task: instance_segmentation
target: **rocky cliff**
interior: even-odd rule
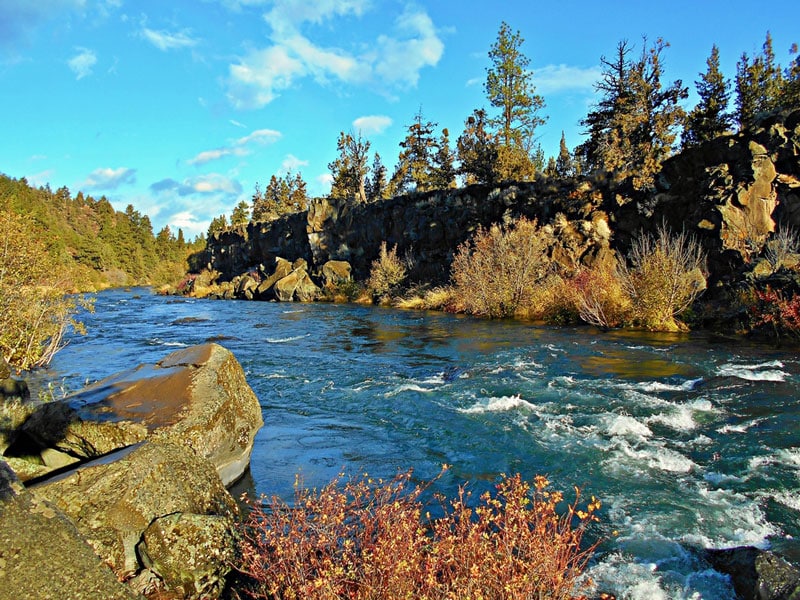
[[[527,216],[554,228],[561,241],[553,256],[567,269],[601,258],[609,247],[625,253],[632,239],[642,231],[651,231],[663,222],[676,231],[684,230],[700,239],[709,256],[712,282],[730,280],[758,256],[771,233],[781,224],[797,229],[800,224],[800,109],[768,116],[752,129],[735,135],[725,136],[686,151],[666,161],[653,192],[637,193],[627,184],[613,184],[601,174],[578,180],[550,180],[543,178],[535,182],[494,187],[480,186],[403,196],[371,204],[355,204],[323,198],[313,201],[308,211],[267,223],[254,223],[209,237],[207,248],[207,265],[229,279],[249,270],[270,271],[277,257],[306,260],[311,274],[320,278],[323,265],[332,259],[350,262],[355,280],[364,280],[384,241],[412,260],[411,281],[441,282],[447,280],[454,250],[479,227]]]

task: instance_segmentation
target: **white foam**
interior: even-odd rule
[[[177,347],[186,347],[189,345],[188,344],[180,342],[164,342],[163,344],[164,346]]]
[[[650,469],[674,473],[688,473],[698,466],[692,460],[676,451],[666,448],[658,446],[647,447],[642,449],[633,448],[626,440],[622,439],[616,444],[615,461],[621,457],[631,459],[640,465],[645,465]]]
[[[634,418],[627,415],[614,415],[610,420],[607,427],[607,433],[612,436],[632,436],[644,438],[651,436],[652,432],[648,426]]]
[[[796,511],[800,511],[800,490],[796,490],[792,491],[785,491],[775,492],[769,495],[778,502]]]
[[[689,431],[694,429],[698,426],[693,417],[693,411],[691,406],[682,405],[667,413],[661,413],[648,417],[646,421],[649,423],[659,423],[678,431]]]
[[[737,364],[729,363],[724,364],[717,369],[717,375],[725,377],[734,377],[750,381],[766,381],[781,382],[786,380],[788,374],[780,369],[784,366],[782,362],[778,361],[764,362],[766,363],[741,365]]]
[[[386,397],[390,397],[405,392],[412,392],[429,393],[435,391],[429,388],[423,387],[417,383],[411,382],[413,383],[408,383],[402,384],[390,391],[385,394]]]
[[[781,449],[776,452],[776,456],[781,464],[797,469],[800,469],[800,448],[791,448],[787,449]]]
[[[505,412],[518,409],[535,410],[536,406],[523,399],[518,394],[513,396],[493,397],[488,399],[488,403],[478,403],[466,409],[459,409],[459,412],[470,414],[478,414],[490,412]]]
[[[687,380],[679,384],[672,384],[656,381],[639,383],[637,387],[646,392],[677,391],[692,391],[697,385],[703,381],[702,377],[694,379]]]
[[[290,337],[282,338],[267,338],[266,342],[277,344],[283,343],[287,343],[300,340],[310,336],[312,334],[308,333],[308,334]]]

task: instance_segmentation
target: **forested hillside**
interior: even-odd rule
[[[115,210],[105,195],[97,199],[79,192],[74,197],[65,186],[54,191],[47,186],[35,188],[24,179],[14,179],[0,174],[0,211],[8,211],[29,217],[35,227],[28,235],[42,241],[57,265],[62,269],[62,278],[68,288],[75,291],[86,291],[109,286],[144,284],[159,284],[178,279],[187,270],[187,259],[195,249],[201,249],[206,242],[201,238],[188,243],[184,238],[182,231],[172,232],[167,226],[154,235],[150,219],[129,205],[124,212]]]

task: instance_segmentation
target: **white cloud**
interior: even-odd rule
[[[98,168],[88,175],[82,186],[87,188],[99,190],[113,190],[124,184],[131,184],[135,182],[135,169],[121,167],[119,168]]]
[[[443,54],[444,44],[438,36],[432,21],[426,13],[407,11],[397,20],[399,30],[407,35],[406,39],[398,39],[382,35],[378,40],[380,54],[376,62],[375,71],[384,81],[405,86],[413,86],[417,84],[420,70],[427,66],[435,66]]]
[[[381,115],[371,115],[369,116],[363,116],[354,120],[352,124],[355,130],[360,132],[366,135],[371,134],[379,134],[386,130],[393,122],[390,117]]]
[[[562,92],[583,92],[592,93],[596,82],[600,80],[602,73],[599,65],[586,68],[572,66],[563,64],[549,65],[533,70],[532,84],[536,87],[536,92],[543,95]]]
[[[76,79],[79,80],[92,74],[92,70],[97,61],[97,56],[93,51],[85,48],[77,48],[78,54],[76,55],[68,61],[68,66],[76,75]]]
[[[335,18],[360,17],[372,4],[366,0],[319,0],[312,2],[297,0],[276,0],[271,10],[264,17],[272,29],[270,46],[252,51],[229,66],[228,98],[237,109],[262,108],[305,77],[312,77],[318,83],[324,84],[332,80],[352,84],[369,84],[384,90],[385,86],[406,88],[417,84],[421,69],[437,65],[443,53],[444,46],[431,19],[424,11],[408,9],[395,20],[396,37],[384,34],[375,41],[364,41],[361,46],[371,48],[363,54],[357,55],[340,48],[320,46],[300,31],[305,23],[317,24]]]
[[[282,172],[292,172],[299,171],[300,167],[309,165],[309,161],[300,159],[292,154],[288,154],[284,159],[281,164],[281,168]]]
[[[270,129],[259,129],[249,134],[234,141],[227,146],[201,152],[189,161],[189,164],[200,165],[229,156],[244,156],[249,155],[252,151],[251,147],[255,144],[262,145],[277,142],[283,135],[278,131]]]
[[[230,118],[229,123],[236,127],[242,128],[246,128],[246,126],[242,123],[238,121],[231,119]]]
[[[279,46],[275,46],[251,52],[237,63],[229,66],[230,82],[229,99],[236,108],[259,108],[268,104],[284,90],[290,87],[295,79],[304,76],[307,71],[305,65],[299,60],[289,55],[287,49]]]
[[[198,40],[192,37],[187,30],[174,33],[170,33],[165,31],[157,31],[144,27],[141,32],[141,36],[157,48],[163,51],[167,51],[173,49],[192,47],[198,44]]]

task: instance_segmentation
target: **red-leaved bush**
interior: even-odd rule
[[[386,482],[364,478],[341,483],[341,477],[317,492],[297,487],[293,506],[275,497],[252,504],[250,515],[242,527],[240,572],[245,580],[236,593],[243,597],[273,599],[441,600],[450,599],[519,600],[536,598],[569,599],[578,596],[586,582],[580,577],[595,546],[582,547],[582,538],[588,524],[593,521],[601,502],[593,497],[584,509],[579,508],[579,490],[573,502],[560,512],[556,508],[563,503],[562,493],[549,490],[549,482],[539,475],[531,486],[518,475],[501,478],[494,494],[484,493],[475,507],[471,507],[470,492],[463,486],[454,500],[439,498],[445,516],[433,519],[425,511],[419,496],[431,484],[410,486],[410,471]]]

